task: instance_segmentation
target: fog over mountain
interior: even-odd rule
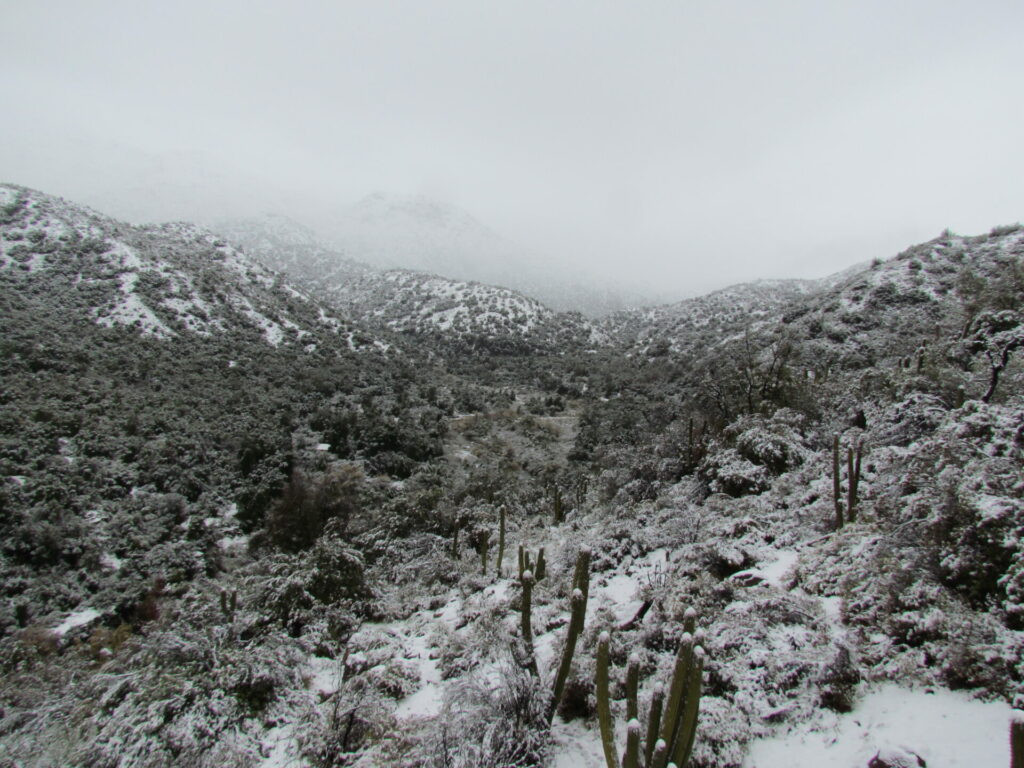
[[[1023,5],[1018,2],[784,3],[406,2],[4,2],[0,3],[0,768],[871,768],[1024,766],[1024,195]]]
[[[336,226],[337,215],[377,191],[394,200],[422,197],[460,209],[517,247],[515,253],[618,291],[638,286],[651,298],[693,296],[743,279],[821,277],[865,259],[883,258],[944,228],[973,233],[1020,217],[1024,105],[1013,97],[1024,61],[1016,35],[1024,10],[1015,2],[789,3],[780,8],[658,3],[640,10],[615,5],[519,3],[487,8],[465,0],[416,5],[304,3],[300,9],[278,3],[180,3],[164,7],[107,0],[98,4],[6,3],[0,14],[4,60],[0,89],[6,108],[0,127],[0,179],[56,192],[133,221],[201,220],[280,213],[312,225]]]

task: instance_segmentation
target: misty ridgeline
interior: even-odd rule
[[[1024,696],[1024,371],[1024,229],[1017,224],[971,238],[948,232],[895,256],[819,281],[754,282],[678,303],[588,319],[503,287],[360,263],[324,245],[284,219],[233,221],[213,232],[187,224],[131,226],[28,188],[0,185],[1,387],[0,398],[0,766],[680,766],[797,766],[815,743],[839,765],[992,765],[1009,763],[1011,710]],[[1015,717],[1013,765],[1024,759]]]

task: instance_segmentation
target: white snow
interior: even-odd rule
[[[86,608],[77,611],[71,614],[60,624],[53,628],[53,633],[59,637],[61,637],[73,629],[88,624],[98,618],[100,614],[97,610],[90,608]]]
[[[794,550],[781,550],[776,552],[776,559],[764,566],[741,570],[731,575],[729,579],[743,583],[752,578],[754,583],[761,582],[779,589],[785,589],[784,578],[792,569],[798,560],[799,554]]]
[[[764,578],[765,582],[780,589],[784,589],[783,579],[795,565],[799,556],[795,550],[780,550],[776,560],[760,569],[760,575]]]
[[[557,716],[551,729],[552,743],[552,768],[587,768],[606,765],[598,727],[589,728],[579,719],[566,723]]]
[[[280,325],[257,311],[246,297],[235,297],[232,302],[237,310],[244,315],[261,330],[265,340],[272,346],[277,347],[284,339],[285,334]]]
[[[218,540],[217,544],[221,549],[226,551],[235,550],[243,550],[247,545],[249,536],[243,535],[238,536],[224,537]]]
[[[433,716],[441,711],[443,693],[440,671],[436,660],[432,658],[428,638],[424,635],[419,635],[409,639],[406,649],[406,658],[412,658],[418,662],[422,688],[399,702],[395,712],[398,718]]]
[[[344,668],[339,660],[316,656],[312,656],[309,661],[309,687],[324,696],[337,692],[344,678]]]
[[[129,326],[138,325],[142,333],[163,338],[177,335],[167,327],[135,293],[135,285],[138,279],[138,274],[134,272],[124,272],[119,277],[121,299],[105,311],[97,312],[96,323],[105,327],[111,327],[115,324]]]
[[[976,768],[1009,764],[1008,731],[1011,708],[1004,703],[978,701],[961,692],[912,690],[886,683],[868,694],[852,713],[844,715],[824,714],[820,721],[799,726],[789,733],[753,742],[743,768],[791,768],[795,766],[831,766],[835,768],[864,768],[879,750],[894,747],[910,750],[925,759],[929,768]]]
[[[100,558],[100,564],[109,569],[115,571],[120,570],[123,564],[123,560],[119,557],[112,553],[104,553]]]

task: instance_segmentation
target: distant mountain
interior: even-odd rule
[[[367,337],[348,324],[326,312],[307,295],[283,283],[279,277],[213,233],[186,223],[139,226],[125,224],[64,200],[20,187],[2,184],[0,194],[0,274],[26,294],[43,284],[55,306],[106,327],[117,325],[136,328],[144,334],[164,338],[190,334],[202,336],[225,335],[258,337],[271,346],[289,345],[311,350],[328,337],[343,337],[352,348],[369,342]]]
[[[320,241],[309,228],[279,215],[230,221],[217,226],[217,230],[272,269],[286,273],[288,279],[336,309],[338,313],[368,327],[418,337],[428,336],[464,348],[467,344],[495,351],[529,345],[551,346],[567,335],[587,340],[591,332],[590,324],[577,315],[555,313],[540,302],[509,289],[473,281],[456,280],[413,270],[376,268],[352,259]]]
[[[753,328],[777,321],[793,300],[819,289],[822,283],[806,280],[763,280],[728,287],[706,295],[648,309],[619,312],[598,324],[612,338],[629,349],[642,354],[693,353],[708,343],[708,339],[720,340]]]
[[[245,252],[272,270],[289,275],[293,281],[326,298],[332,298],[334,287],[344,286],[350,281],[364,276],[381,273],[382,269],[348,257],[339,249],[324,242],[314,230],[288,217],[277,214],[268,214],[258,217],[236,218],[213,223],[212,229],[222,236],[243,248]]]
[[[457,278],[477,280],[509,285],[519,273],[516,265],[525,258],[514,245],[461,209],[422,196],[392,197],[374,194],[343,210],[330,220],[323,221],[320,229],[327,240],[354,258],[382,268],[405,268]]]
[[[948,231],[929,241],[911,247],[891,259],[842,272],[823,288],[788,306],[781,321],[793,337],[805,340],[819,362],[862,367],[889,363],[912,352],[919,355],[936,346],[936,339],[957,338],[966,328],[979,306],[987,302],[1003,309],[1016,309],[1016,302],[1002,297],[1024,287],[1020,264],[1024,253],[1024,226],[995,227],[989,234],[962,236]]]
[[[375,193],[346,209],[320,219],[315,227],[325,240],[350,257],[383,268],[400,268],[426,272],[450,278],[504,286],[521,292],[556,310],[576,310],[592,316],[600,316],[629,307],[652,303],[654,297],[640,290],[621,285],[612,285],[571,267],[558,265],[558,260],[532,253],[503,237],[460,208],[422,196],[391,197]]]

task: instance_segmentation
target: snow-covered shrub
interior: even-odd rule
[[[393,699],[402,699],[416,691],[420,683],[420,677],[418,665],[408,660],[400,659],[392,659],[386,663],[373,667],[365,672],[365,678],[370,685],[382,694]]]
[[[838,645],[833,657],[822,669],[816,681],[819,691],[819,701],[822,706],[840,713],[852,711],[857,687],[861,679],[861,673],[852,661],[850,649],[844,645]]]
[[[513,662],[505,662],[499,669],[499,678],[496,684],[474,676],[464,678],[450,688],[436,734],[424,764],[437,764],[459,768],[525,768],[545,763],[549,753],[549,735],[546,713],[548,691],[546,687],[538,686],[534,677]]]
[[[755,415],[742,417],[727,428],[724,433],[735,441],[735,447],[741,456],[756,464],[766,467],[773,473],[778,474],[795,468],[803,463],[807,452],[799,431],[805,420],[802,415],[790,409],[780,409],[771,418]]]
[[[332,695],[328,707],[308,710],[306,716],[296,724],[301,754],[315,767],[324,768],[351,764],[367,749],[394,731],[393,705],[389,698],[368,680],[360,676],[346,680],[341,688]]]
[[[124,646],[107,667],[78,693],[85,700],[107,703],[92,712],[88,742],[82,744],[78,764],[149,766],[172,764],[214,765],[213,759],[229,764],[247,753],[250,758],[257,755],[261,730],[253,715],[271,715],[276,707],[291,709],[305,701],[299,674],[302,658],[298,648],[277,636],[243,642],[228,632],[215,605],[193,600],[176,615],[164,617],[146,636]],[[221,743],[227,733],[234,736]]]
[[[359,511],[359,495],[363,480],[361,472],[352,465],[338,465],[323,473],[308,475],[299,469],[294,470],[278,501],[271,507],[266,518],[266,532],[271,543],[287,551],[294,552],[308,548],[320,537],[329,521],[333,521],[338,531],[346,530],[350,520]]]
[[[711,493],[724,493],[734,497],[762,493],[770,487],[770,476],[766,467],[755,464],[732,447],[710,453],[701,463],[698,472]]]
[[[913,393],[900,402],[893,404],[882,415],[880,424],[872,430],[874,441],[879,444],[901,446],[907,446],[924,437],[932,435],[948,416],[948,406],[937,396],[920,393]]]
[[[349,547],[336,533],[328,531],[310,551],[302,555],[279,553],[268,555],[247,570],[243,580],[253,591],[252,604],[259,612],[285,627],[296,637],[308,625],[313,625],[331,610],[344,609],[345,613],[358,615],[364,611],[371,593],[366,582],[361,555]],[[328,622],[327,630],[344,631],[344,625],[351,626],[352,622],[339,615]]]

